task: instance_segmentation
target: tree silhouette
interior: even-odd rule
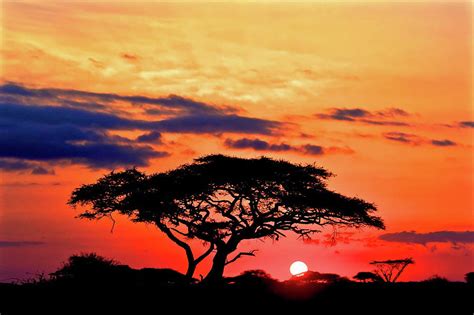
[[[359,272],[354,276],[353,277],[354,279],[363,282],[383,282],[383,279],[377,274],[373,272]]]
[[[91,207],[79,216],[83,218],[98,219],[109,216],[115,212],[127,215],[137,222],[153,223],[171,239],[186,250],[189,265],[187,275],[193,274],[196,264],[206,257],[215,248],[212,266],[205,280],[212,283],[222,279],[225,266],[245,255],[254,255],[254,252],[241,252],[230,258],[242,240],[266,238],[277,240],[288,232],[295,232],[299,237],[306,238],[318,231],[317,227],[328,225],[342,225],[354,227],[368,226],[384,228],[383,220],[373,214],[376,210],[374,205],[358,198],[347,197],[327,189],[325,180],[332,175],[324,169],[310,165],[302,165],[264,157],[251,159],[247,159],[217,155],[209,155],[197,159],[191,164],[186,164],[168,172],[146,175],[134,170],[110,174],[100,179],[95,184],[82,186],[74,191],[69,202],[72,205],[87,205]],[[209,245],[209,249],[197,259],[194,258],[191,248],[183,239],[198,239]]]
[[[376,273],[386,282],[395,283],[407,266],[411,264],[414,264],[414,260],[411,258],[407,258],[403,259],[393,260],[377,261],[373,261],[369,263],[376,266]]]
[[[470,272],[466,273],[464,279],[465,277],[465,281],[469,284],[474,284],[474,272]]]

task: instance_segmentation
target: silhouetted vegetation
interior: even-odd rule
[[[377,274],[373,272],[360,272],[353,276],[353,277],[355,280],[360,281],[365,283],[370,282],[383,282],[383,279]]]
[[[366,226],[385,228],[382,219],[372,214],[376,211],[376,206],[361,199],[343,196],[326,188],[326,181],[331,175],[327,170],[311,165],[303,165],[267,158],[247,159],[217,155],[210,155],[196,159],[193,163],[184,165],[168,172],[146,175],[134,169],[106,175],[93,184],[83,186],[73,191],[69,204],[74,205],[85,205],[90,207],[78,217],[90,219],[100,219],[117,213],[129,216],[134,221],[154,224],[174,242],[185,250],[188,262],[187,276],[191,278],[197,265],[214,251],[212,266],[206,278],[206,282],[215,283],[221,281],[225,266],[244,256],[253,256],[254,252],[240,252],[231,257],[243,240],[266,238],[277,240],[288,232],[293,232],[303,238],[308,237],[319,227],[329,225],[337,226],[341,225],[355,227]],[[208,244],[208,249],[197,259],[186,240],[198,239]]]
[[[380,261],[373,261],[369,263],[376,267],[375,273],[376,272],[378,276],[386,282],[396,282],[402,273],[409,264],[414,264],[414,260],[411,258],[407,258],[403,259],[390,260]]]
[[[349,279],[345,277],[341,277],[340,275],[331,273],[321,273],[314,271],[308,271],[301,275],[298,275],[294,276],[289,280],[301,283],[333,283],[343,281],[349,281]]]
[[[390,304],[390,312],[432,314],[442,313],[457,314],[472,314],[474,307],[472,299],[474,286],[464,282],[451,282],[437,275],[423,282],[355,282],[336,274],[311,271],[284,281],[278,281],[263,270],[249,270],[237,276],[224,278],[220,285],[211,287],[195,281],[189,281],[185,275],[170,269],[157,269],[151,268],[135,269],[92,253],[71,256],[63,265],[48,278],[43,275],[38,279],[15,284],[0,284],[0,314],[144,314],[171,312],[180,313],[185,312],[213,314],[222,314],[224,309],[232,313],[238,312],[253,313],[257,312],[274,313],[301,313],[311,309],[323,314],[353,313],[358,314],[378,314]],[[360,280],[371,278],[363,275]]]
[[[468,272],[470,273],[466,273],[465,276],[465,281],[470,284],[473,284],[474,286],[474,272]]]

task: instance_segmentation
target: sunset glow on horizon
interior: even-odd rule
[[[336,175],[328,179],[328,188],[348,196],[356,196],[375,204],[388,229],[384,231],[366,228],[360,230],[323,228],[309,240],[302,240],[289,233],[278,241],[245,241],[239,250],[258,250],[254,257],[245,257],[225,270],[231,276],[246,270],[262,269],[278,279],[289,279],[288,267],[297,259],[305,262],[312,271],[335,273],[350,278],[360,271],[371,271],[370,261],[413,257],[416,263],[404,272],[401,281],[422,280],[436,274],[452,280],[462,280],[465,273],[473,270],[473,201],[472,31],[471,3],[318,3],[173,3],[11,2],[2,2],[1,24],[0,145],[0,282],[26,278],[35,273],[54,271],[69,255],[91,251],[135,267],[171,268],[183,272],[187,264],[183,252],[153,226],[133,223],[124,217],[116,216],[114,228],[111,220],[89,221],[75,218],[80,212],[66,205],[72,190],[83,184],[92,183],[109,171],[135,167],[147,173],[167,171],[203,155],[219,153],[246,158],[262,156],[320,166]],[[197,268],[196,277],[209,271],[210,257]],[[206,250],[199,241],[191,242],[198,253]]]

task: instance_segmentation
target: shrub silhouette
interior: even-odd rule
[[[218,155],[210,155],[196,159],[193,163],[184,165],[168,172],[146,175],[134,169],[107,175],[100,179],[94,184],[83,186],[73,191],[69,204],[74,205],[87,205],[89,209],[80,214],[79,218],[98,219],[110,216],[114,213],[127,215],[134,221],[154,224],[174,242],[185,250],[188,263],[187,277],[192,277],[197,265],[215,249],[212,266],[205,280],[209,283],[221,282],[225,266],[244,256],[253,256],[254,252],[240,252],[231,257],[243,240],[266,238],[277,240],[288,232],[296,233],[300,238],[307,238],[320,227],[325,225],[358,227],[365,226],[384,228],[383,220],[372,214],[377,210],[374,205],[357,198],[347,197],[327,189],[326,181],[331,175],[327,170],[311,165],[302,165],[264,157],[253,159],[247,159]],[[208,249],[200,256],[196,258],[187,240],[198,239],[208,244]]]
[[[359,272],[354,276],[352,277],[356,280],[362,282],[383,282],[383,279],[377,274],[373,272]]]
[[[82,254],[70,256],[60,269],[50,274],[54,279],[84,281],[97,281],[101,279],[110,278],[119,265],[116,261],[100,256],[95,253],[82,253]]]
[[[172,269],[157,269],[153,268],[133,269],[126,265],[121,265],[114,260],[105,258],[94,253],[83,253],[78,255],[72,255],[63,265],[60,269],[50,274],[52,279],[57,282],[70,282],[79,285],[127,286],[145,286],[168,285],[184,285],[190,283],[188,278],[184,275]]]
[[[421,281],[424,283],[428,283],[438,285],[449,283],[449,281],[447,278],[439,276],[440,275],[434,275],[429,278],[425,280]]]

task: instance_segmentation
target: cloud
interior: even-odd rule
[[[450,146],[455,146],[458,144],[450,140],[446,139],[444,140],[431,140],[431,144],[437,146],[445,147]]]
[[[152,98],[141,96],[122,96],[114,94],[55,89],[32,89],[16,84],[0,85],[0,158],[22,160],[24,164],[33,161],[51,163],[61,161],[84,164],[92,168],[113,168],[119,166],[145,166],[149,164],[150,159],[169,156],[168,152],[158,151],[150,145],[158,145],[162,143],[162,133],[215,133],[275,134],[283,125],[279,122],[237,115],[226,107],[218,107],[173,95],[165,98]],[[131,103],[154,104],[179,110],[175,112],[171,111],[162,120],[152,120],[134,119],[130,113],[115,109],[111,106],[98,103],[103,102],[127,101]],[[145,132],[134,140],[112,134],[118,130],[137,130]],[[30,168],[35,175],[50,173],[53,171],[35,166]],[[13,170],[15,165],[8,165],[4,161],[3,168]],[[16,170],[23,170],[29,167],[16,165]]]
[[[260,134],[264,134],[266,135],[278,133],[278,128],[284,124],[278,122],[255,118],[245,117],[234,115],[186,115],[159,121],[155,125],[155,129],[163,132],[182,133],[237,133]]]
[[[123,53],[119,56],[124,59],[130,62],[134,62],[138,60],[140,58],[137,55],[129,53]]]
[[[0,248],[9,247],[17,247],[36,246],[42,245],[46,244],[44,242],[34,241],[1,241],[0,239]]]
[[[379,239],[384,241],[391,242],[407,243],[416,244],[426,245],[428,243],[445,243],[447,242],[455,244],[459,243],[466,244],[474,243],[474,231],[439,231],[424,233],[418,233],[414,231],[402,231],[404,232],[390,233],[379,235]]]
[[[54,162],[65,160],[76,163],[85,164],[92,168],[113,168],[119,166],[147,166],[150,159],[168,156],[168,152],[155,151],[151,146],[130,144],[122,141],[120,137],[111,136],[106,131],[83,128],[68,123],[62,124],[42,124],[38,121],[17,121],[11,118],[4,120],[2,108],[0,104],[0,158],[20,159],[30,161]]]
[[[146,143],[153,143],[158,144],[162,143],[162,137],[161,133],[156,131],[154,131],[138,136],[136,139],[136,141]]]
[[[236,140],[226,139],[225,144],[228,147],[239,149],[245,149],[249,148],[253,149],[257,151],[291,151],[297,149],[290,145],[284,143],[278,144],[271,144],[265,141],[258,139],[254,139],[242,138]]]
[[[442,124],[442,126],[452,128],[474,128],[474,121],[460,121],[449,124]]]
[[[351,148],[328,147],[324,147],[317,145],[311,144],[307,144],[299,146],[296,146],[284,143],[279,143],[273,144],[263,140],[259,139],[240,138],[235,140],[229,139],[225,139],[224,145],[229,148],[238,149],[252,149],[256,151],[286,152],[293,152],[305,154],[310,155],[320,155],[337,153],[348,154],[355,152]]]
[[[474,121],[462,121],[458,122],[458,125],[463,128],[474,128]]]
[[[314,115],[320,119],[362,123],[371,125],[392,126],[410,126],[407,122],[392,119],[407,117],[411,115],[404,110],[397,108],[391,108],[379,111],[371,111],[361,108],[331,108],[325,113],[319,113]]]
[[[54,175],[55,173],[54,169],[48,169],[44,167],[40,166],[37,166],[32,169],[31,174],[36,175]]]
[[[185,113],[198,113],[219,114],[232,113],[236,112],[236,108],[225,106],[217,106],[175,95],[170,95],[166,97],[160,97],[156,98],[138,95],[127,96],[111,93],[98,93],[78,90],[49,88],[39,89],[29,88],[18,84],[8,83],[0,86],[0,94],[21,97],[33,98],[37,101],[48,102],[54,101],[62,105],[66,105],[68,100],[75,100],[79,99],[83,101],[108,103],[119,102],[127,102],[137,106],[144,105],[153,105],[158,108],[162,108],[164,113],[170,110]]]
[[[417,145],[421,143],[421,138],[416,135],[400,132],[388,132],[383,134],[384,137],[389,140],[404,143],[413,145]]]
[[[320,155],[324,154],[324,149],[322,146],[316,145],[307,144],[302,147],[304,153],[305,152],[306,154],[315,155]]]
[[[0,159],[0,170],[7,172],[21,172],[28,171],[34,175],[54,175],[55,173],[54,169],[50,169],[42,166],[36,163],[33,163],[22,160],[12,159]]]
[[[383,133],[383,137],[388,140],[397,142],[410,145],[420,145],[427,144],[439,147],[450,147],[457,146],[457,143],[451,140],[447,139],[440,140],[434,139],[429,139],[413,134],[406,133],[400,132],[387,132]]]

